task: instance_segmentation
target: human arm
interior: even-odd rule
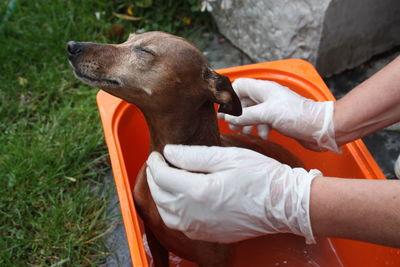
[[[370,78],[359,85],[352,90],[342,98],[335,103],[334,121],[336,141],[338,145],[341,145],[365,136],[392,124],[400,120],[400,56]]]
[[[345,179],[341,178],[331,178],[319,177],[314,179],[311,188],[310,212],[312,229],[315,236],[344,238],[380,244],[395,247],[400,247],[400,181],[390,180]]]
[[[219,115],[232,125],[238,127],[267,124],[281,133],[299,140],[304,146],[313,150],[329,150],[339,152],[338,146],[364,136],[400,120],[400,76],[398,71],[400,67],[400,56],[379,72],[355,88],[344,97],[336,102],[316,102],[299,96],[288,88],[273,82],[242,78],[235,80],[233,87],[244,105],[243,116],[237,117],[224,114]]]

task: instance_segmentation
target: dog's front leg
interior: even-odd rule
[[[151,252],[155,267],[168,267],[169,265],[169,253],[167,249],[160,244],[160,243],[149,228],[149,227],[145,226],[145,231],[148,244],[149,247]]]

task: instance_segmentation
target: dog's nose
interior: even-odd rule
[[[68,57],[75,57],[82,53],[83,49],[83,47],[80,43],[73,41],[69,41],[67,44],[67,49]]]

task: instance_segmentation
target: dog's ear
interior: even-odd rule
[[[242,107],[239,99],[232,87],[231,83],[228,78],[215,72],[208,68],[203,71],[203,77],[208,84],[208,88],[212,95],[213,101],[219,104],[218,112],[220,112],[236,116],[240,116],[242,113]]]

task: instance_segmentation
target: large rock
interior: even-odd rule
[[[226,36],[231,42],[242,50],[252,59],[257,62],[290,58],[301,58],[312,62],[323,75],[330,75],[358,65],[375,55],[400,44],[400,0],[394,0],[258,0],[218,0],[213,3],[212,13],[217,22],[220,32]]]

